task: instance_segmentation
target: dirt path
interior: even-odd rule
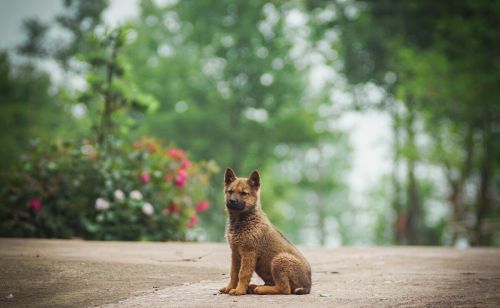
[[[301,307],[316,306],[328,307],[337,306],[480,306],[500,307],[500,249],[479,249],[459,250],[447,248],[410,247],[368,248],[301,248],[313,266],[313,293],[305,296],[262,296],[254,295],[235,297],[217,294],[217,290],[227,283],[229,264],[229,248],[224,244],[89,242],[80,241],[0,239],[0,307],[84,307],[89,306],[126,307],[219,307],[240,306],[244,307],[293,306]],[[14,298],[7,300],[6,295],[13,293]]]

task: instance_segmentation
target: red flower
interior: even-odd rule
[[[146,184],[150,182],[150,175],[146,172],[142,172],[140,175],[140,179],[142,184]]]
[[[180,212],[180,208],[177,204],[173,203],[168,206],[168,212],[171,214],[177,214],[177,216]]]
[[[203,200],[199,202],[195,209],[197,213],[203,212],[207,210],[208,210],[209,206],[209,202],[207,200]]]
[[[37,211],[41,210],[42,206],[41,201],[38,199],[31,199],[29,203],[29,208],[35,210],[33,211]]]
[[[199,218],[195,213],[194,215],[190,217],[189,221],[187,223],[187,227],[190,228],[194,227],[194,225],[195,225],[199,222]]]

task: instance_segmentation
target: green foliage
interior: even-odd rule
[[[2,204],[0,232],[0,236],[37,237],[82,237],[88,239],[113,240],[177,240],[196,239],[197,233],[190,230],[198,223],[198,213],[207,211],[209,205],[205,198],[209,185],[210,174],[218,171],[217,166],[212,162],[195,163],[190,161],[181,149],[163,147],[158,141],[150,138],[143,138],[133,143],[125,142],[117,143],[113,148],[113,155],[102,157],[96,144],[85,140],[79,144],[57,143],[50,146],[39,145],[32,147],[15,168],[1,177],[2,187],[0,198]]]
[[[70,237],[74,235],[75,231],[80,229],[79,213],[85,213],[80,209],[82,205],[78,197],[88,195],[90,199],[96,192],[86,188],[94,181],[94,173],[89,167],[85,166],[85,162],[77,158],[81,155],[69,144],[55,144],[48,147],[39,145],[33,146],[29,153],[22,155],[22,163],[18,163],[14,170],[4,171],[1,178],[2,185],[1,200],[2,205],[1,214],[2,219],[1,230],[2,236],[30,237]],[[86,193],[75,195],[76,184],[85,186]],[[43,205],[43,211],[39,209]],[[82,182],[83,178],[88,181]]]
[[[329,136],[328,132],[320,133],[314,128],[319,116],[314,102],[305,96],[308,68],[299,66],[290,56],[293,45],[291,35],[286,33],[285,16],[294,6],[263,1],[218,1],[214,3],[199,1],[180,1],[175,4],[158,5],[153,1],[141,1],[139,18],[131,25],[134,41],[126,50],[131,64],[132,77],[141,90],[154,96],[160,103],[158,111],[145,116],[140,129],[159,138],[173,141],[181,147],[188,148],[195,159],[213,159],[221,166],[230,166],[240,174],[245,175],[256,169],[263,170],[278,164],[280,160],[275,154],[275,149],[280,143],[299,148],[309,145],[314,145],[320,138]],[[206,227],[212,239],[222,240],[225,217],[222,199],[222,174],[214,180],[214,202],[221,205],[212,212]],[[266,208],[269,212],[280,212],[275,203],[267,201]],[[275,177],[271,176],[265,181],[267,187],[272,187]],[[282,216],[277,216],[275,222],[286,221]],[[291,182],[287,189],[295,189]]]
[[[67,136],[59,127],[64,126],[67,132],[71,132],[73,127],[66,111],[57,97],[49,92],[51,82],[48,75],[29,64],[13,65],[6,52],[0,52],[0,91],[2,98],[0,105],[0,140],[2,144],[2,151],[0,151],[0,170],[4,170],[15,162],[27,146],[37,138],[46,140],[58,134]]]
[[[499,2],[460,0],[452,3],[431,1],[349,1],[336,3],[334,7],[339,14],[338,18],[325,25],[317,24],[316,29],[318,37],[332,26],[341,34],[338,48],[342,57],[344,74],[353,85],[373,82],[386,90],[387,98],[375,107],[390,112],[394,122],[394,139],[393,149],[395,169],[392,182],[394,187],[393,204],[399,213],[396,219],[407,217],[405,236],[423,234],[419,241],[434,242],[443,239],[417,227],[423,219],[427,204],[431,201],[419,182],[432,179],[419,176],[415,177],[417,167],[430,168],[434,165],[440,166],[447,180],[450,198],[446,195],[441,196],[441,203],[450,202],[452,220],[470,230],[465,236],[473,243],[488,243],[488,236],[483,236],[481,219],[494,213],[492,175],[498,173],[498,150],[498,122],[499,106],[497,102],[500,80],[497,55],[500,51],[497,43],[500,38],[499,24],[500,8]],[[465,182],[477,189],[477,200],[472,205],[465,192]],[[311,11],[326,9],[327,3],[323,1],[309,1]],[[398,165],[404,164],[408,171],[405,179],[399,177]],[[475,216],[475,227],[466,222],[466,216]],[[424,136],[430,140],[428,146],[422,146],[419,137]],[[404,186],[407,195],[402,200],[399,193]],[[473,179],[473,174],[479,174],[480,181]],[[458,237],[454,234],[452,242]]]
[[[215,5],[194,1],[183,1],[173,6],[157,6],[153,1],[144,1],[141,5],[141,19],[134,25],[136,41],[128,48],[128,55],[131,61],[134,79],[141,89],[154,95],[161,103],[159,111],[144,122],[146,130],[157,136],[174,141],[181,146],[190,148],[200,158],[214,157],[223,165],[230,165],[239,170],[247,170],[266,165],[266,160],[272,160],[273,145],[282,142],[299,144],[311,142],[319,135],[312,130],[315,115],[308,115],[299,105],[303,91],[303,80],[293,62],[287,56],[292,44],[282,34],[282,24],[278,23],[273,29],[275,33],[273,39],[266,38],[257,27],[257,23],[266,18],[262,14],[265,2],[255,1],[235,5],[229,2],[219,2]],[[261,83],[264,74],[273,78],[270,85]],[[281,63],[277,69],[272,67],[273,60]],[[193,21],[195,25],[183,27]],[[239,159],[240,155],[245,155],[245,160]]]
[[[430,1],[257,1],[140,1],[138,17],[113,30],[107,27],[101,19],[109,1],[65,0],[64,11],[51,24],[32,19],[24,24],[27,40],[16,49],[27,62],[13,65],[3,53],[0,58],[1,121],[3,150],[1,154],[0,171],[12,165],[30,142],[35,147],[12,174],[4,174],[4,193],[9,211],[3,212],[20,236],[80,236],[99,239],[187,239],[194,235],[185,232],[186,219],[194,213],[192,207],[202,196],[217,205],[205,213],[201,224],[210,239],[222,240],[224,219],[222,199],[222,175],[217,172],[214,164],[233,167],[242,177],[259,168],[263,178],[263,206],[273,222],[295,241],[324,244],[377,243],[449,244],[464,236],[476,244],[492,244],[495,235],[484,231],[489,218],[498,219],[500,210],[496,202],[500,151],[498,131],[500,69],[498,60],[500,5],[492,1],[459,0],[453,3]],[[345,110],[332,101],[332,92],[345,81],[333,71],[342,73],[355,100],[347,109],[357,111],[373,108],[391,115],[393,140],[391,147],[393,170],[368,192],[371,200],[369,205],[353,204],[346,181],[350,155],[347,134],[331,128]],[[150,135],[187,149],[194,160],[215,160],[209,164],[195,164],[189,176],[203,175],[204,180],[182,191],[153,175],[155,171],[165,172],[175,165],[175,158],[150,152],[147,143],[162,147],[153,140],[143,140],[137,149],[130,144],[141,135]],[[64,82],[54,85],[48,75],[35,69],[36,58],[54,59],[64,70]],[[314,69],[332,66],[331,76],[320,87],[312,86]],[[386,96],[374,103],[364,95],[355,95],[367,86],[376,87]],[[168,201],[185,205],[177,217],[160,215]],[[85,77],[86,87],[77,92],[68,81],[74,76]],[[47,147],[55,137],[79,141]],[[147,185],[136,184],[143,170],[151,177]],[[144,199],[132,200],[128,194],[139,187]],[[142,212],[145,201],[152,204],[155,212],[150,216]],[[31,199],[41,200],[43,211],[36,211]],[[451,229],[458,223],[467,234],[459,234]],[[114,199],[117,189],[123,191],[128,198]],[[93,149],[93,159],[80,150]],[[55,186],[59,194],[47,193]],[[209,175],[214,185],[206,186]],[[93,208],[98,198],[100,210]]]
[[[351,220],[355,215],[348,196],[349,190],[344,179],[349,168],[348,154],[351,152],[345,134],[339,133],[335,135],[335,143],[320,142],[313,147],[291,148],[282,145],[281,160],[265,171],[262,177],[263,186],[262,191],[263,206],[270,219],[293,240],[298,242],[306,240],[308,244],[330,245],[341,244],[350,244],[360,239],[357,232],[351,230]]]
[[[26,41],[17,48],[18,52],[23,55],[29,57],[42,57],[47,56],[47,51],[44,42],[46,38],[46,34],[49,27],[37,19],[29,19],[24,21],[23,27],[28,37]]]
[[[92,51],[85,54],[80,54],[79,59],[88,64],[87,83],[89,88],[79,94],[79,101],[85,104],[93,117],[95,113],[99,118],[99,122],[94,122],[94,128],[97,133],[97,141],[100,146],[106,148],[113,142],[112,138],[117,134],[127,135],[131,126],[135,123],[134,118],[145,112],[151,112],[157,109],[158,103],[153,97],[140,91],[134,82],[130,80],[130,69],[126,59],[123,55],[123,49],[126,45],[128,29],[124,26],[111,30],[107,29],[101,34],[94,33],[88,36],[89,46],[93,47]]]
[[[61,64],[65,70],[79,70],[71,66],[71,60],[74,60],[77,55],[81,54],[85,54],[93,51],[93,46],[89,44],[88,37],[100,27],[103,27],[102,13],[108,7],[108,0],[95,0],[91,1],[81,0],[64,0],[63,2],[65,9],[64,13],[56,16],[56,23],[63,31],[66,36],[63,44],[58,43],[56,48],[51,48],[52,57]]]

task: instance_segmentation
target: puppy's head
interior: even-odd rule
[[[225,172],[224,181],[224,195],[226,206],[229,211],[240,212],[244,212],[249,211],[257,207],[259,203],[260,185],[260,176],[257,171],[253,171],[251,175],[247,178],[241,178],[237,177],[233,170],[228,167]]]

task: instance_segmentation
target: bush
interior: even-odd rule
[[[103,240],[185,240],[189,238],[189,230],[195,228],[199,219],[198,215],[208,209],[209,204],[205,197],[208,191],[210,174],[218,171],[215,162],[191,162],[183,150],[175,148],[167,148],[154,139],[145,137],[132,143],[128,142],[118,141],[105,153],[94,144],[86,140],[76,144],[66,143],[55,143],[48,147],[34,146],[26,153],[9,174],[2,174],[0,179],[2,186],[0,194],[1,210],[0,235],[22,237],[55,237],[59,238],[78,237]]]

